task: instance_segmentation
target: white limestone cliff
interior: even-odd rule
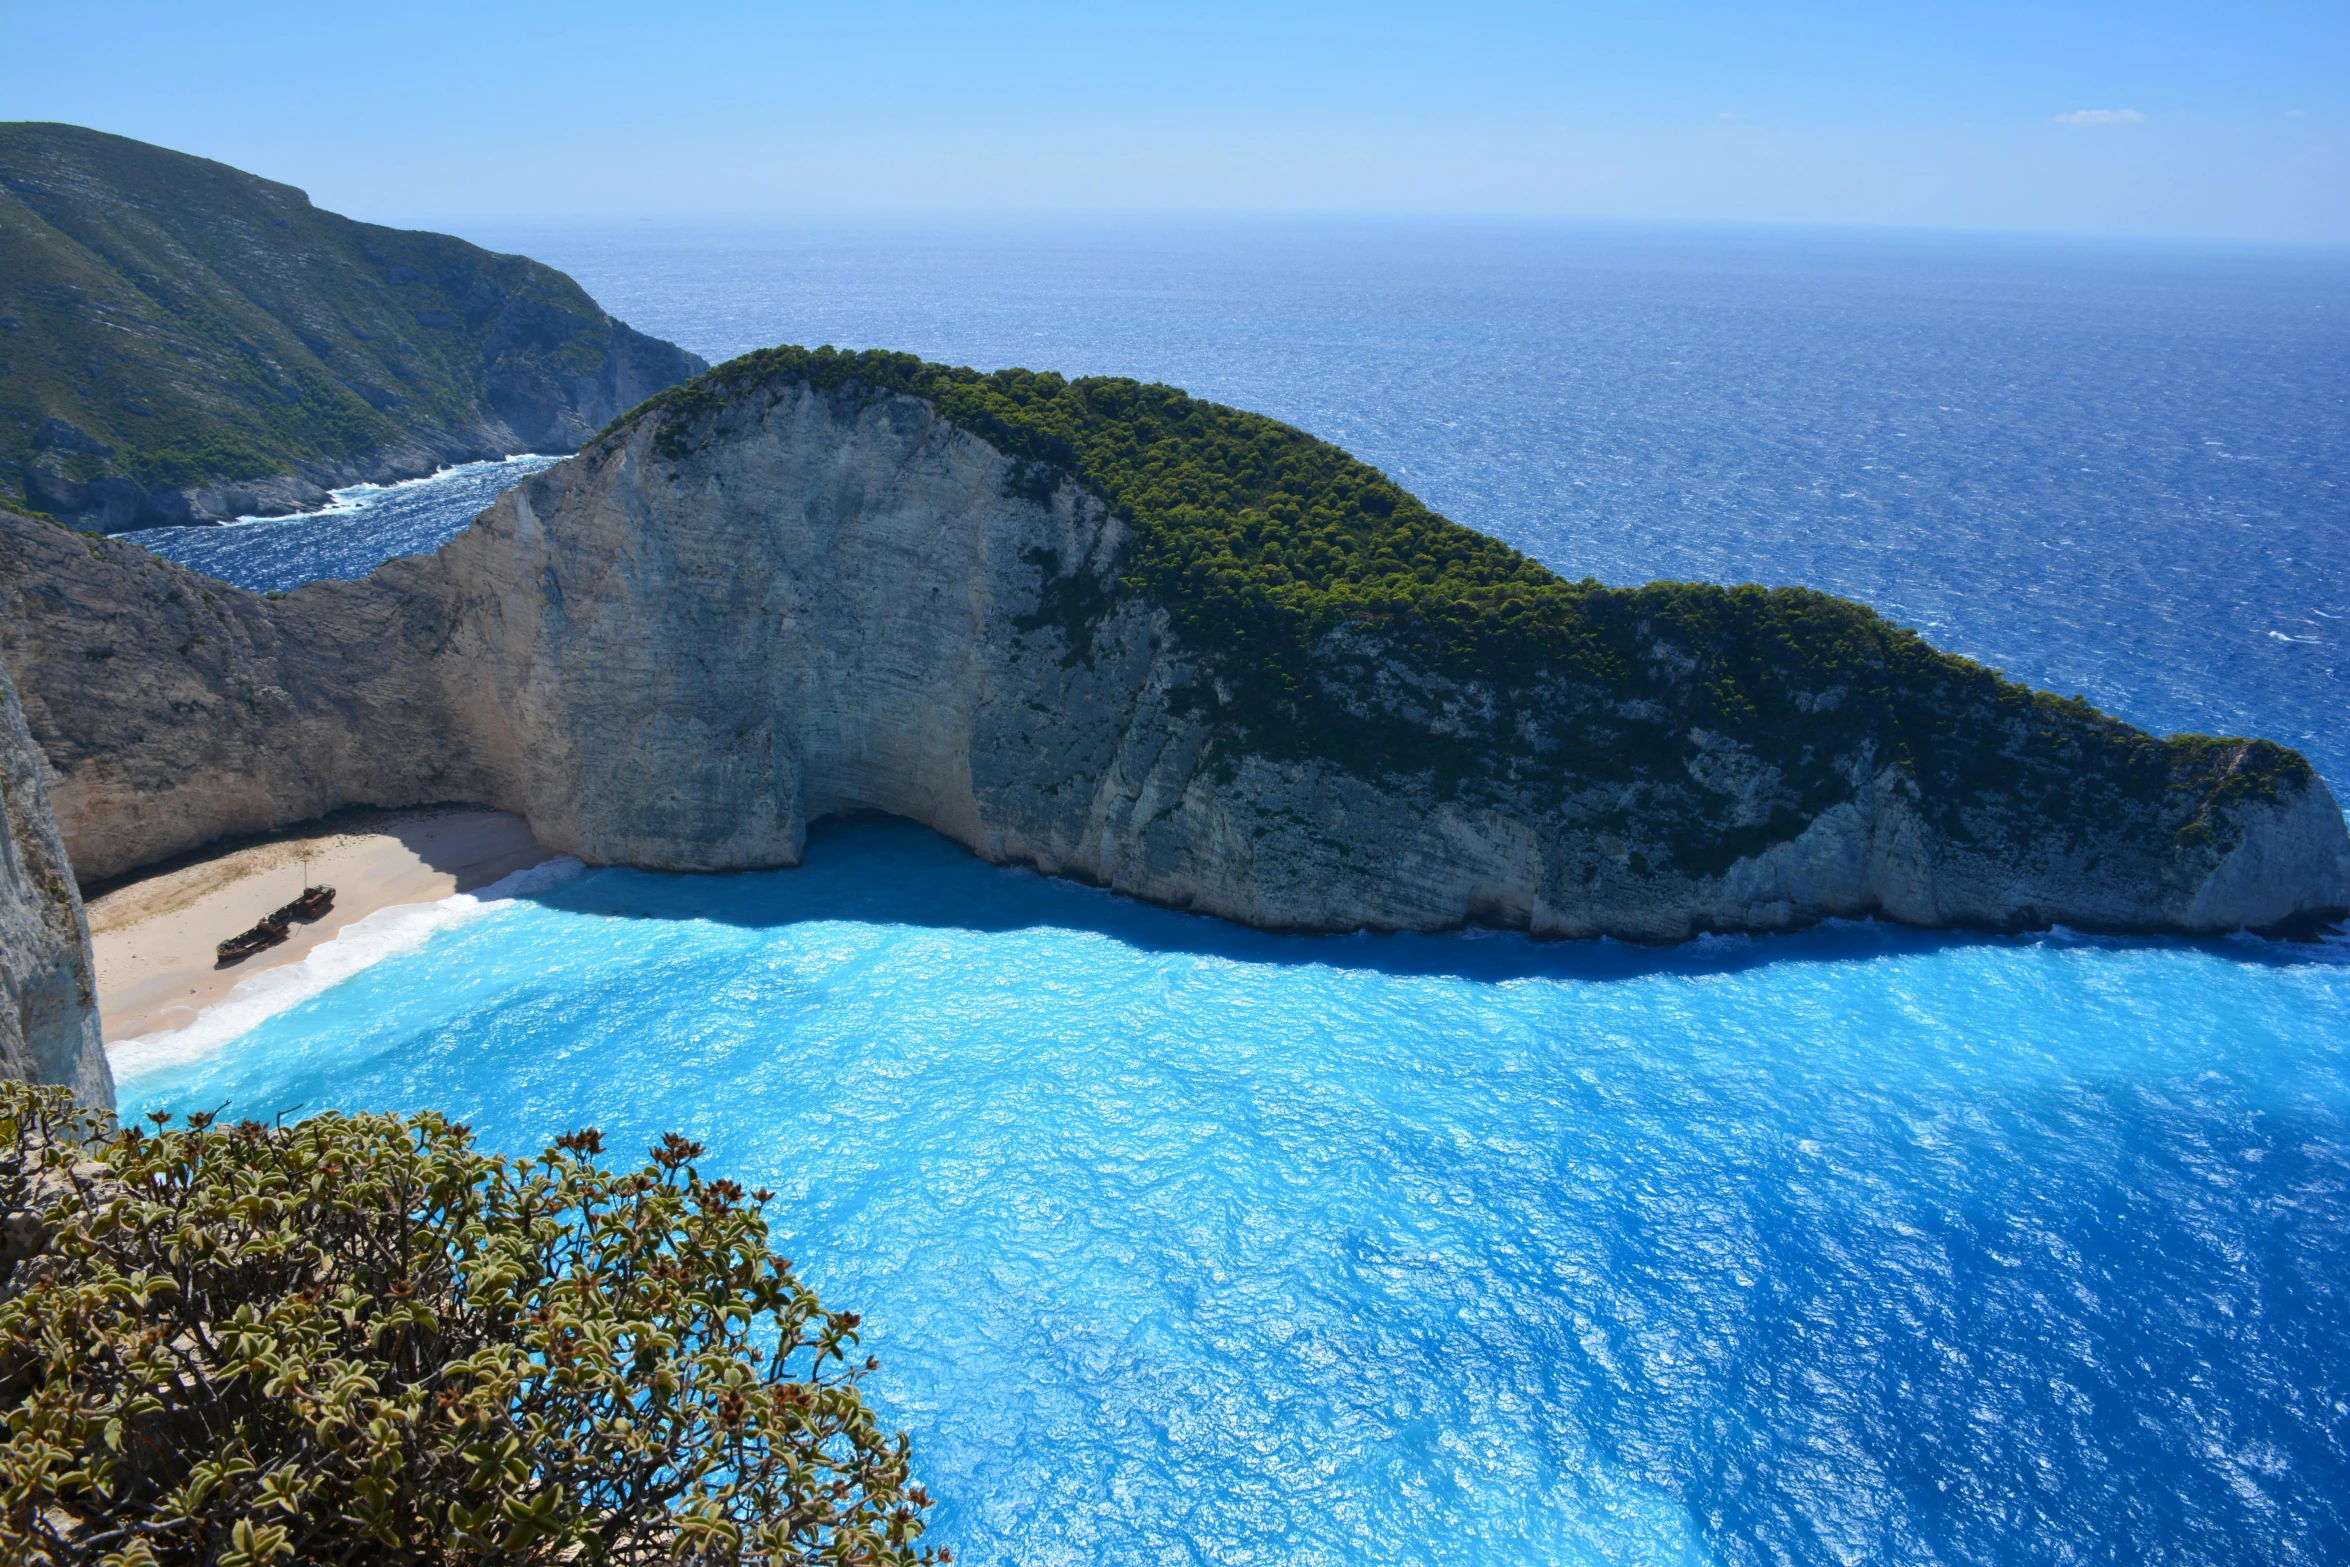
[[[1102,502],[1067,480],[1040,502],[1007,457],[915,396],[830,393],[801,384],[733,410],[721,434],[672,459],[646,419],[508,493],[438,554],[390,563],[363,583],[310,585],[270,604],[132,551],[23,521],[0,568],[8,637],[76,869],[99,878],[223,834],[266,829],[344,806],[469,799],[523,812],[543,843],[594,862],[701,871],[795,864],[811,820],[858,808],[923,822],[989,859],[1082,878],[1153,901],[1269,927],[1438,929],[1475,921],[1550,935],[1675,940],[1699,931],[1784,930],[1830,916],[1880,915],[1922,925],[2205,931],[2282,926],[2350,906],[2350,833],[2322,780],[2244,794],[2198,832],[2196,799],[2166,799],[2082,831],[2042,830],[2019,804],[1970,805],[1997,831],[1947,831],[1903,768],[1865,744],[1836,759],[1845,793],[1795,835],[1702,876],[1661,865],[1619,825],[1655,794],[1592,786],[1566,796],[1502,779],[1473,789],[1219,747],[1213,681],[1139,597],[1109,591],[1123,527]],[[1773,779],[1736,739],[1691,733],[1675,788],[1727,828],[1762,819]],[[1491,694],[1416,673],[1372,644],[1333,650],[1375,672],[1367,702],[1438,727]],[[1039,599],[1054,583],[1099,603],[1076,645]]]
[[[0,964],[0,1077],[68,1086],[81,1104],[110,1110],[114,1104],[113,1081],[103,1050],[95,1001],[95,969],[86,917],[49,804],[40,762],[6,669],[0,669],[0,828]]]

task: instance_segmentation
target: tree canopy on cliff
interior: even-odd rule
[[[571,1134],[534,1160],[490,1157],[445,1118],[328,1115],[282,1128],[190,1116],[183,1128],[109,1130],[60,1091],[0,1081],[0,1413],[0,1561],[257,1566],[271,1562],[916,1564],[949,1558],[918,1543],[929,1498],[910,1481],[906,1437],[885,1438],[859,1390],[856,1315],[826,1310],[769,1246],[758,1195],[698,1173],[699,1146],[672,1135],[633,1173],[600,1168],[596,1133]]]
[[[1726,834],[1704,826],[1684,803],[1657,800],[1648,811],[1684,872],[1702,875],[1795,832],[1852,786],[1836,767],[1870,743],[1916,778],[1946,830],[1968,834],[1967,808],[1994,794],[2045,819],[2090,822],[2122,797],[2145,803],[2178,789],[2216,804],[2307,779],[2307,761],[2282,746],[2196,736],[2158,740],[2075,699],[2039,692],[1931,645],[1860,604],[1807,589],[1660,582],[1623,590],[1563,578],[1500,541],[1449,521],[1345,450],[1275,420],[1129,379],[946,367],[897,353],[786,346],[747,354],[645,402],[604,434],[655,421],[655,450],[674,461],[714,439],[732,412],[796,384],[853,396],[914,395],[1015,461],[1009,487],[1042,501],[1066,476],[1104,499],[1127,525],[1133,541],[1111,585],[1046,579],[1037,618],[1068,631],[1074,650],[1115,595],[1141,594],[1221,683],[1217,700],[1231,731],[1256,751],[1324,756],[1364,771],[1427,771],[1443,778],[1546,777],[1555,788],[1685,777],[1692,747],[1728,735],[1777,772],[1779,800],[1766,817]],[[1366,682],[1405,666],[1472,691],[1475,700],[1441,722],[1395,721],[1392,702],[1365,700]]]

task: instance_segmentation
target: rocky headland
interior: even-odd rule
[[[697,871],[795,864],[811,820],[862,808],[914,818],[981,854],[1268,928],[1429,930],[1476,922],[1548,935],[1668,940],[1869,915],[1929,926],[2200,932],[2303,927],[2350,906],[2350,836],[2327,786],[2298,754],[2259,740],[2153,736],[1936,650],[1860,606],[1806,591],[1577,584],[1436,515],[1343,452],[1273,422],[1137,383],[947,370],[899,356],[777,350],[736,361],[631,413],[568,461],[509,492],[440,552],[264,599],[129,547],[14,514],[0,519],[0,648],[17,677],[71,862],[84,880],[104,879],[221,836],[264,831],[345,806],[471,801],[521,813],[544,845],[594,862]]]
[[[0,123],[0,497],[108,532],[314,509],[338,486],[420,477],[452,462],[571,450],[627,407],[706,368],[699,358],[610,318],[570,277],[525,257],[495,254],[449,236],[366,225],[314,207],[302,191],[206,160],[71,125]]]

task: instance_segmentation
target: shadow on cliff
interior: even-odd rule
[[[2260,940],[1996,935],[1924,930],[1877,922],[1835,922],[1789,936],[1708,936],[1665,948],[1610,941],[1537,941],[1516,932],[1473,929],[1440,934],[1288,934],[1255,930],[1219,918],[1175,911],[1030,870],[989,865],[952,842],[908,820],[862,813],[814,823],[801,866],[792,870],[681,876],[613,869],[529,895],[549,907],[622,918],[713,921],[752,928],[825,921],[899,925],[989,933],[1046,927],[1090,932],[1136,949],[1260,964],[1309,965],[1496,983],[1535,978],[1594,981],[1739,973],[1769,964],[1854,962],[1986,944],[2054,943],[2112,948],[2193,948],[2237,962],[2282,967],[2343,950]]]

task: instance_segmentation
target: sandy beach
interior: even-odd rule
[[[386,906],[429,902],[476,889],[550,857],[519,816],[475,807],[356,814],[333,830],[299,832],[234,849],[113,887],[87,903],[95,948],[103,1035],[108,1043],[185,1026],[245,979],[300,958],[347,926]],[[215,944],[298,895],[307,873],[307,882],[336,888],[334,908],[316,923],[296,924],[287,942],[224,969],[215,965]]]

